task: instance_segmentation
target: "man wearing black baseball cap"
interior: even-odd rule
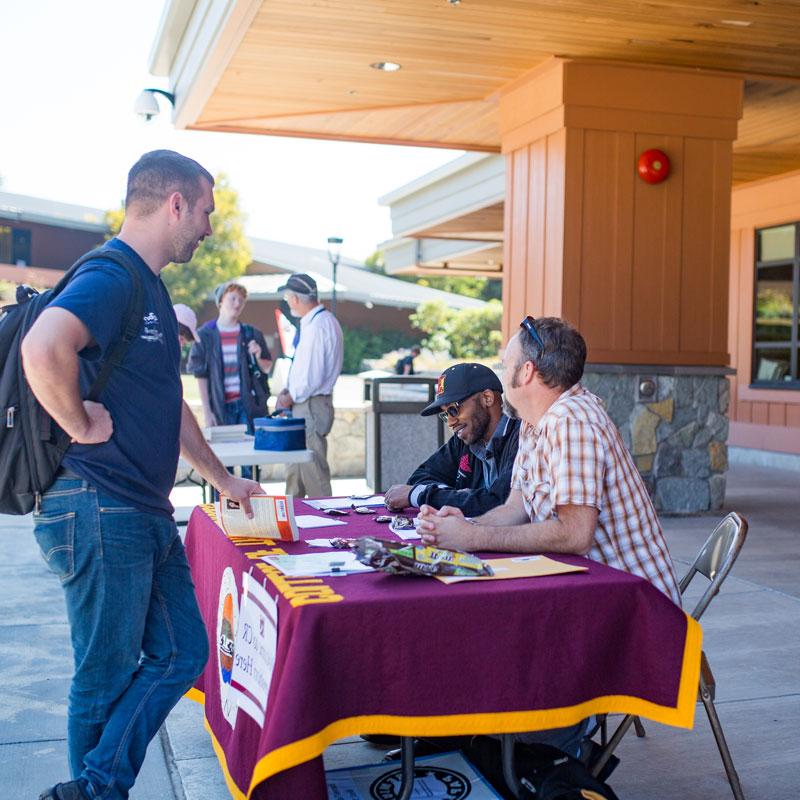
[[[330,471],[327,459],[327,436],[335,419],[331,393],[343,366],[343,334],[336,317],[319,302],[316,281],[306,273],[293,273],[279,291],[284,293],[284,299],[292,316],[299,318],[300,322],[295,339],[295,350],[286,385],[276,398],[276,409],[291,409],[294,417],[305,418],[307,448],[313,452],[313,462],[287,465],[286,493],[301,497],[307,496],[318,497],[331,495]]]
[[[517,451],[520,421],[508,418],[502,411],[502,383],[490,368],[478,363],[465,363],[452,366],[439,376],[435,400],[420,413],[424,417],[438,412],[453,433],[451,439],[415,470],[406,484],[393,486],[385,493],[386,506],[395,509],[425,504],[438,508],[446,505],[458,507],[468,516],[481,514],[505,502],[510,490],[512,470]]]

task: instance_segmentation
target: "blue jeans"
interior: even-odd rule
[[[61,477],[43,497],[41,513],[34,515],[35,535],[44,558],[63,585],[74,659],[74,674],[69,692],[68,723],[68,758],[73,779],[81,779],[91,797],[112,800],[126,799],[142,764],[148,744],[176,703],[194,682],[206,664],[209,652],[207,632],[198,608],[188,563],[173,520],[129,507],[78,478]]]
[[[252,426],[245,411],[244,405],[241,400],[233,400],[235,401],[225,403],[222,424],[223,425],[247,424],[247,433],[253,434]],[[252,466],[244,465],[241,468],[241,477],[249,479],[253,479],[253,470]],[[233,469],[228,467],[228,471],[233,475]],[[215,495],[214,499],[218,499]]]

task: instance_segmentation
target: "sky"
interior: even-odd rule
[[[325,249],[328,236],[343,237],[342,254],[363,260],[392,235],[388,209],[378,205],[378,197],[461,155],[457,151],[177,130],[171,125],[169,104],[162,100],[160,116],[148,124],[133,113],[133,102],[144,87],[168,88],[167,79],[149,75],[148,63],[165,0],[0,0],[0,28],[3,32],[0,65],[4,96],[0,108],[0,190],[100,208],[118,207],[124,196],[127,171],[143,152],[165,147],[195,158],[214,174],[226,172],[246,214],[248,235]]]

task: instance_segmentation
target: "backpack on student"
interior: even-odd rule
[[[21,342],[45,307],[64,289],[80,267],[89,260],[100,258],[113,261],[130,275],[133,287],[125,316],[123,334],[110,351],[86,399],[97,402],[114,368],[121,364],[129,344],[137,334],[142,321],[144,300],[141,278],[136,267],[124,252],[103,245],[81,257],[53,288],[40,293],[28,286],[18,286],[16,294],[16,303],[0,308],[0,415],[0,514],[25,515],[38,506],[42,495],[53,482],[71,439],[41,406],[29,387],[22,367]]]

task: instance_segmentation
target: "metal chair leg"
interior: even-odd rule
[[[414,737],[401,737],[401,762],[402,778],[397,797],[397,800],[409,800],[413,791],[414,779]]]
[[[614,733],[600,756],[591,769],[591,774],[596,778],[603,769],[616,748],[634,721],[633,715],[627,715]]]
[[[636,734],[638,738],[644,738],[646,734],[645,730],[640,718],[636,715],[633,722],[635,729]]]
[[[701,674],[700,683],[700,696],[706,711],[724,766],[735,800],[745,800],[738,775],[735,769],[713,701],[708,687]]]
[[[506,784],[514,797],[519,798],[521,793],[521,784],[517,777],[514,765],[514,758],[515,738],[513,734],[504,734],[500,736],[501,743],[501,747],[503,774]]]

